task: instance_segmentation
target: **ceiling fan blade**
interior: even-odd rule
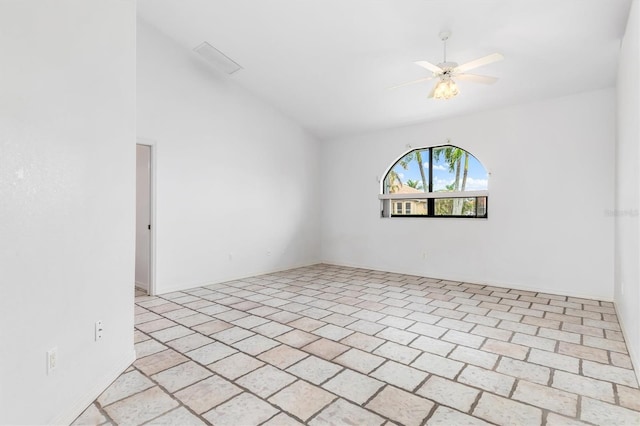
[[[462,73],[478,67],[486,65],[504,59],[503,55],[499,53],[495,53],[466,63],[458,66],[455,69],[456,72]]]
[[[423,82],[433,79],[435,77],[424,77],[426,78],[422,78],[404,83],[395,86],[389,87],[386,89],[391,90],[406,86]]]
[[[454,77],[459,80],[470,81],[476,83],[487,84],[487,85],[495,83],[499,79],[491,76],[486,76],[470,74],[459,74]]]
[[[436,74],[442,73],[444,70],[438,66],[426,61],[416,61],[415,64],[420,66],[426,69],[431,71]]]

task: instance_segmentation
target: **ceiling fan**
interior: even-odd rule
[[[455,62],[447,62],[446,51],[446,44],[451,34],[450,32],[442,32],[439,34],[444,46],[444,58],[443,62],[436,65],[426,61],[418,61],[414,63],[434,73],[429,76],[388,88],[393,89],[427,81],[434,79],[438,79],[429,95],[429,98],[442,99],[449,99],[457,95],[459,91],[454,79],[467,81],[484,84],[492,84],[499,80],[495,77],[472,74],[467,74],[467,71],[504,59],[503,55],[496,53],[485,56],[460,65]]]

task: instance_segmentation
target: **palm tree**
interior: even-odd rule
[[[392,193],[397,192],[402,185],[401,179],[397,172],[391,169],[388,173],[385,179],[385,187],[388,193]]]
[[[424,188],[420,182],[409,179],[406,183],[407,185],[408,186],[415,189],[420,190]]]
[[[449,167],[449,172],[455,172],[455,178],[452,186],[447,186],[447,190],[458,191],[463,191],[465,190],[468,171],[469,155],[467,152],[459,148],[451,146],[434,150],[434,155],[437,161],[440,159],[440,155],[444,152],[444,158]],[[462,213],[464,203],[462,199],[454,199],[452,215],[461,215]],[[464,167],[462,180],[462,184],[460,187],[460,176],[462,159],[464,156]]]
[[[424,169],[422,156],[420,150],[416,150],[409,153],[404,157],[400,161],[401,166],[407,171],[410,162],[414,160],[418,163],[418,167],[421,175],[422,184],[422,188],[415,188],[418,189],[423,189],[424,192],[427,192],[428,187],[427,180]]]

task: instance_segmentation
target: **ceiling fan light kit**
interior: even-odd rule
[[[449,32],[441,32],[439,35],[443,43],[443,62],[436,65],[426,61],[418,61],[414,63],[432,72],[432,76],[426,77],[392,87],[391,89],[431,80],[437,77],[438,81],[434,86],[428,98],[441,99],[450,99],[461,93],[457,85],[455,79],[484,84],[492,84],[498,81],[496,77],[485,76],[465,73],[468,71],[503,59],[505,58],[500,54],[496,53],[459,65],[455,62],[447,62],[446,42],[452,34]]]

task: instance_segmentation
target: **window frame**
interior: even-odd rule
[[[433,192],[433,152],[435,149],[451,147],[462,150],[474,158],[479,162],[487,174],[487,178],[491,175],[478,159],[468,151],[464,149],[450,144],[427,147],[414,148],[406,152],[397,159],[387,170],[381,182],[381,193],[377,196],[381,202],[381,218],[403,217],[440,218],[455,218],[488,219],[489,190],[469,191],[447,191]],[[429,155],[428,164],[428,192],[403,194],[393,193],[385,193],[385,183],[389,174],[399,162],[409,154],[417,151],[428,151]],[[475,198],[475,215],[437,215],[435,209],[435,199],[460,199]],[[394,214],[392,203],[396,203],[401,200],[427,200],[427,214]],[[479,198],[484,198],[484,215],[478,215]]]

